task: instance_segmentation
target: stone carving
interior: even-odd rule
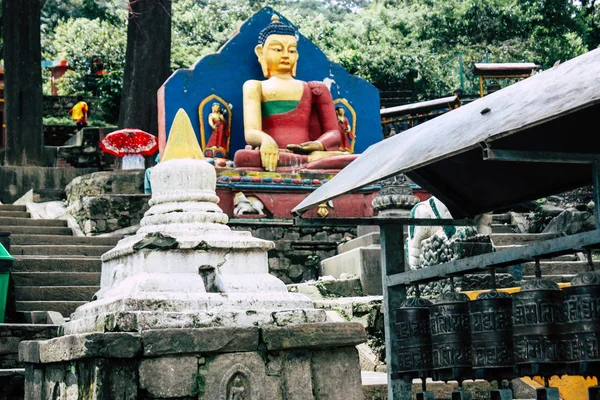
[[[400,307],[421,308],[428,308],[432,305],[431,301],[428,300],[420,297],[408,297],[402,302]]]
[[[264,205],[257,197],[251,196],[246,196],[241,192],[237,192],[234,197],[234,215],[253,214],[264,214]]]
[[[441,226],[415,226],[409,225],[408,245],[408,256],[411,269],[417,269],[421,268],[420,256],[421,254],[421,242],[430,237],[441,229]],[[410,218],[432,218],[430,219],[453,218],[446,206],[435,197],[431,198],[415,205],[411,211]],[[448,233],[454,233],[449,228]]]
[[[573,286],[597,285],[600,285],[600,271],[587,271],[577,275],[573,278],[571,282]]]
[[[227,391],[226,400],[252,400],[251,390],[249,381],[245,375],[239,372],[230,379],[227,385]]]
[[[458,227],[450,226],[415,226],[409,225],[409,235],[407,241],[409,265],[413,270],[454,260],[460,258],[468,257],[493,251],[493,246],[489,234],[491,234],[491,213],[480,214],[475,219],[477,226]],[[447,207],[434,196],[427,200],[419,203],[414,206],[410,214],[410,218],[453,219]]]
[[[394,213],[404,212],[408,214],[408,210],[414,207],[420,201],[418,197],[413,195],[413,192],[409,182],[404,174],[400,174],[392,177],[385,180],[381,181],[381,188],[377,197],[372,201],[372,205],[375,209],[381,215],[385,214],[389,212]]]

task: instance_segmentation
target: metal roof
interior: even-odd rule
[[[492,75],[499,74],[503,75],[510,74],[531,74],[534,69],[539,69],[539,66],[533,63],[474,63],[473,73],[476,75]]]
[[[380,110],[380,115],[383,117],[389,117],[399,115],[407,114],[412,112],[437,109],[444,107],[450,107],[455,103],[459,102],[458,96],[452,96],[421,102],[386,108]]]
[[[587,164],[541,163],[491,161],[483,159],[481,145],[485,143],[493,149],[595,154],[600,152],[600,134],[598,130],[600,115],[600,49],[596,49],[440,116],[371,146],[353,162],[331,180],[311,194],[292,211],[298,214],[329,199],[400,173],[404,173],[447,205],[454,218],[468,217],[589,184],[592,180],[592,167]]]

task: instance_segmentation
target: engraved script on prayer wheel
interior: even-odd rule
[[[453,380],[462,380],[471,378],[473,374],[472,367],[470,322],[469,321],[469,299],[467,295],[460,293],[442,293],[430,310],[430,319],[432,347],[433,374],[434,379],[446,381]]]
[[[478,295],[477,299],[469,303],[472,344],[472,357],[474,374],[476,379],[496,380],[501,379],[510,379],[515,377],[513,351],[512,324],[512,299],[510,294],[493,290]]]
[[[599,348],[600,336],[600,271],[589,271],[577,275],[572,281],[572,286],[563,289],[564,295],[564,305],[565,321],[563,339],[561,343],[561,351],[567,362],[567,370],[570,375],[594,376],[600,374],[600,352]]]
[[[430,312],[431,302],[425,299],[414,297],[416,298],[407,298],[395,312],[395,318],[394,327],[398,341],[398,370],[397,372],[398,378],[418,378],[430,376],[432,366],[431,353]]]
[[[513,294],[513,305],[512,309],[514,354],[519,376],[542,376],[546,377],[565,374],[565,364],[561,362],[560,351],[560,344],[563,314],[563,293],[555,282],[541,279],[534,279],[523,283],[521,291]]]

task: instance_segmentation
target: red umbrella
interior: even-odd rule
[[[156,137],[142,130],[130,128],[126,128],[111,132],[104,137],[100,143],[100,146],[104,152],[120,157],[127,155],[139,154],[145,156],[154,154],[158,149],[158,142]]]

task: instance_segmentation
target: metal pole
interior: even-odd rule
[[[479,81],[480,91],[480,97],[483,97],[484,96],[483,87],[483,77],[484,76],[480,75],[479,79],[480,83]]]
[[[595,228],[600,230],[600,163],[597,162],[592,164],[593,176],[593,194],[594,204],[595,212],[594,210],[595,222]]]
[[[386,280],[387,276],[399,273],[405,272],[405,253],[404,244],[403,225],[399,224],[389,225],[380,225],[382,280],[386,353],[386,357],[388,384],[388,400],[412,400],[412,381],[406,381],[400,377],[394,376],[394,373],[399,370],[397,355],[398,353],[398,339],[395,331],[394,310],[400,307],[400,305],[406,297],[406,285],[400,285],[388,288]]]

